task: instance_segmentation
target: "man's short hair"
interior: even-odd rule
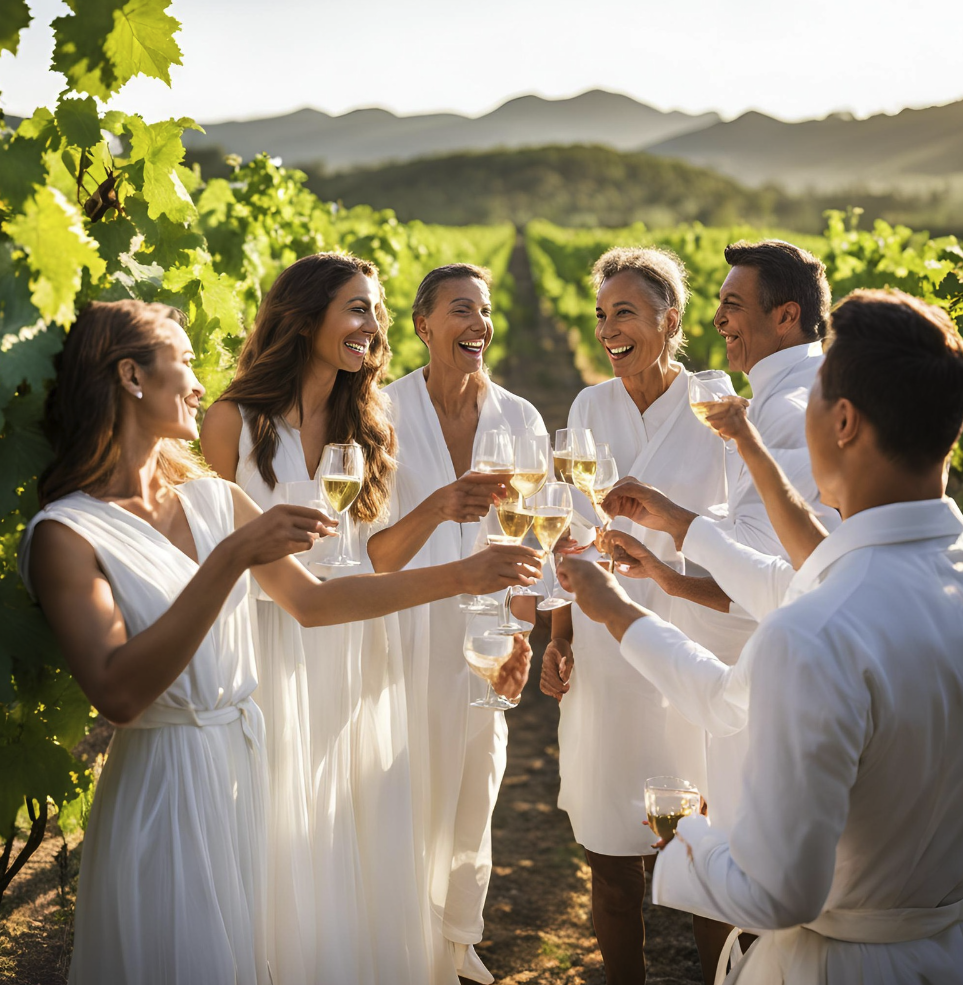
[[[831,312],[825,360],[820,372],[823,398],[832,402],[845,397],[871,422],[883,454],[915,471],[923,471],[944,460],[960,436],[963,425],[963,341],[947,312],[901,291],[860,289],[845,297]]]
[[[725,247],[724,255],[730,266],[747,266],[757,269],[760,289],[760,302],[767,313],[777,306],[792,301],[800,306],[800,324],[807,337],[814,341],[825,337],[827,320],[831,303],[831,295],[824,263],[807,251],[781,240],[767,240],[757,243],[741,241]]]

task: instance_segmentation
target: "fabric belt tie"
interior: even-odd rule
[[[780,945],[787,944],[790,936],[803,936],[811,934],[821,938],[857,944],[887,944],[923,940],[940,934],[963,921],[963,899],[955,903],[929,908],[896,908],[884,910],[852,909],[837,909],[824,911],[813,921],[799,927],[773,932],[780,936]],[[726,970],[731,952],[741,930],[735,927],[728,937],[716,970],[715,985],[721,985],[726,978]],[[731,977],[731,981],[737,981],[738,975]]]
[[[236,703],[212,709],[198,709],[191,706],[180,707],[159,705],[153,705],[148,708],[135,721],[121,727],[133,729],[150,729],[171,726],[191,726],[201,728],[225,725],[240,720],[242,731],[249,745],[254,749],[261,748],[264,731],[261,710],[250,696]]]

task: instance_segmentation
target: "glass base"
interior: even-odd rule
[[[319,562],[323,567],[347,567],[360,565],[361,561],[348,558],[336,558],[330,560]]]
[[[519,704],[520,698],[513,701],[492,691],[491,694],[483,698],[470,702],[470,707],[489,708],[495,710],[509,710],[515,708]]]
[[[571,605],[571,601],[564,599],[552,597],[545,599],[536,606],[537,610],[544,611],[562,607],[567,605]]]
[[[466,612],[479,613],[492,612],[498,608],[498,604],[495,600],[482,596],[460,596],[459,609]]]

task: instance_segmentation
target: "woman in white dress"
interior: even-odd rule
[[[609,634],[574,606],[554,613],[552,640],[543,659],[542,691],[559,698],[560,806],[569,813],[577,841],[584,847],[593,875],[593,917],[608,983],[642,983],[645,977],[642,902],[645,886],[644,856],[654,854],[643,799],[645,778],[661,775],[679,775],[703,789],[705,770],[705,735],[665,701],[662,694],[622,661],[578,661],[578,653],[618,647]],[[725,446],[691,412],[688,396],[688,372],[675,358],[683,339],[681,323],[687,296],[684,269],[676,256],[658,249],[616,249],[601,256],[593,270],[597,287],[597,338],[610,359],[614,378],[581,391],[570,410],[569,427],[591,428],[597,442],[609,442],[621,476],[634,476],[672,492],[671,496],[699,513],[726,499]],[[681,571],[685,562],[667,535],[643,529],[620,517],[612,526],[632,532],[657,557]],[[666,617],[670,598],[650,580],[619,579],[629,596],[646,607]],[[733,393],[727,374],[711,371],[697,375],[717,396]],[[578,496],[590,523],[594,517],[586,497]]]
[[[427,978],[425,935],[423,906],[416,876],[416,841],[412,826],[404,685],[396,617],[306,630],[263,594],[257,603],[259,688],[255,697],[266,719],[271,778],[278,792],[271,828],[277,847],[276,879],[272,887],[277,964],[284,980],[421,983]],[[241,351],[236,377],[204,417],[201,440],[205,457],[222,477],[234,481],[263,509],[285,500],[285,483],[315,480],[326,443],[357,441],[365,459],[364,483],[345,523],[360,523],[362,547],[370,527],[385,518],[396,444],[379,387],[391,355],[386,334],[388,318],[376,268],[366,261],[337,253],[306,256],[284,270],[261,302],[254,328]],[[358,569],[312,565],[312,569],[327,580]],[[393,825],[377,823],[385,802],[394,805]],[[313,661],[315,654],[339,654],[336,660]]]
[[[128,301],[89,305],[69,333],[48,405],[48,426],[55,458],[38,485],[43,507],[25,531],[19,554],[20,573],[50,622],[72,673],[92,703],[118,725],[87,827],[78,894],[70,983],[134,985],[269,985],[266,785],[263,720],[251,697],[257,683],[247,595],[249,568],[263,588],[306,626],[363,619],[447,595],[458,581],[482,591],[525,578],[516,563],[531,553],[514,548],[439,569],[320,583],[289,555],[333,529],[320,511],[281,505],[264,514],[240,489],[211,476],[194,460],[186,442],[197,438],[196,416],[203,391],[191,368],[192,349],[174,308]]]
[[[377,571],[422,567],[471,555],[479,535],[479,520],[489,512],[493,494],[506,491],[496,478],[471,472],[477,436],[489,430],[546,430],[535,407],[491,381],[483,368],[484,352],[492,340],[490,276],[487,270],[466,264],[454,264],[431,271],[419,287],[413,307],[414,328],[428,348],[429,364],[386,387],[398,440],[398,469],[392,507],[392,526],[372,536],[368,550]],[[491,818],[506,763],[507,729],[504,712],[469,706],[472,677],[461,655],[466,618],[453,598],[443,604],[401,613],[409,707],[410,740],[425,768],[417,779],[426,820],[433,944],[443,952],[436,960],[437,983],[455,983],[456,975],[483,983],[493,980],[473,948],[482,938],[482,913],[491,872]]]

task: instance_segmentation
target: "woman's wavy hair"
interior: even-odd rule
[[[269,488],[273,489],[278,481],[273,464],[279,440],[276,421],[293,407],[303,416],[302,388],[305,370],[310,364],[315,339],[335,294],[357,273],[378,280],[378,268],[368,261],[346,254],[320,253],[299,259],[281,273],[260,304],[254,328],[242,347],[235,378],[218,399],[235,402],[245,409],[252,432],[254,465]],[[357,442],[363,450],[366,468],[361,492],[350,510],[354,518],[369,523],[385,515],[390,492],[389,476],[395,468],[396,437],[387,415],[387,402],[381,391],[391,354],[387,336],[390,319],[379,282],[381,302],[376,313],[379,329],[369,346],[362,368],[357,372],[339,371],[329,400],[329,442]]]
[[[182,311],[162,304],[125,300],[112,302],[92,302],[83,309],[67,335],[63,350],[55,359],[56,380],[46,399],[44,429],[53,449],[54,459],[38,480],[38,494],[41,506],[75,491],[94,491],[106,485],[120,460],[121,450],[116,438],[124,396],[118,365],[123,359],[131,359],[148,374],[154,364],[158,352],[169,342],[158,330],[158,322],[169,319],[183,326],[187,323]],[[162,479],[172,486],[210,473],[184,440],[164,438],[158,444],[157,465]]]

